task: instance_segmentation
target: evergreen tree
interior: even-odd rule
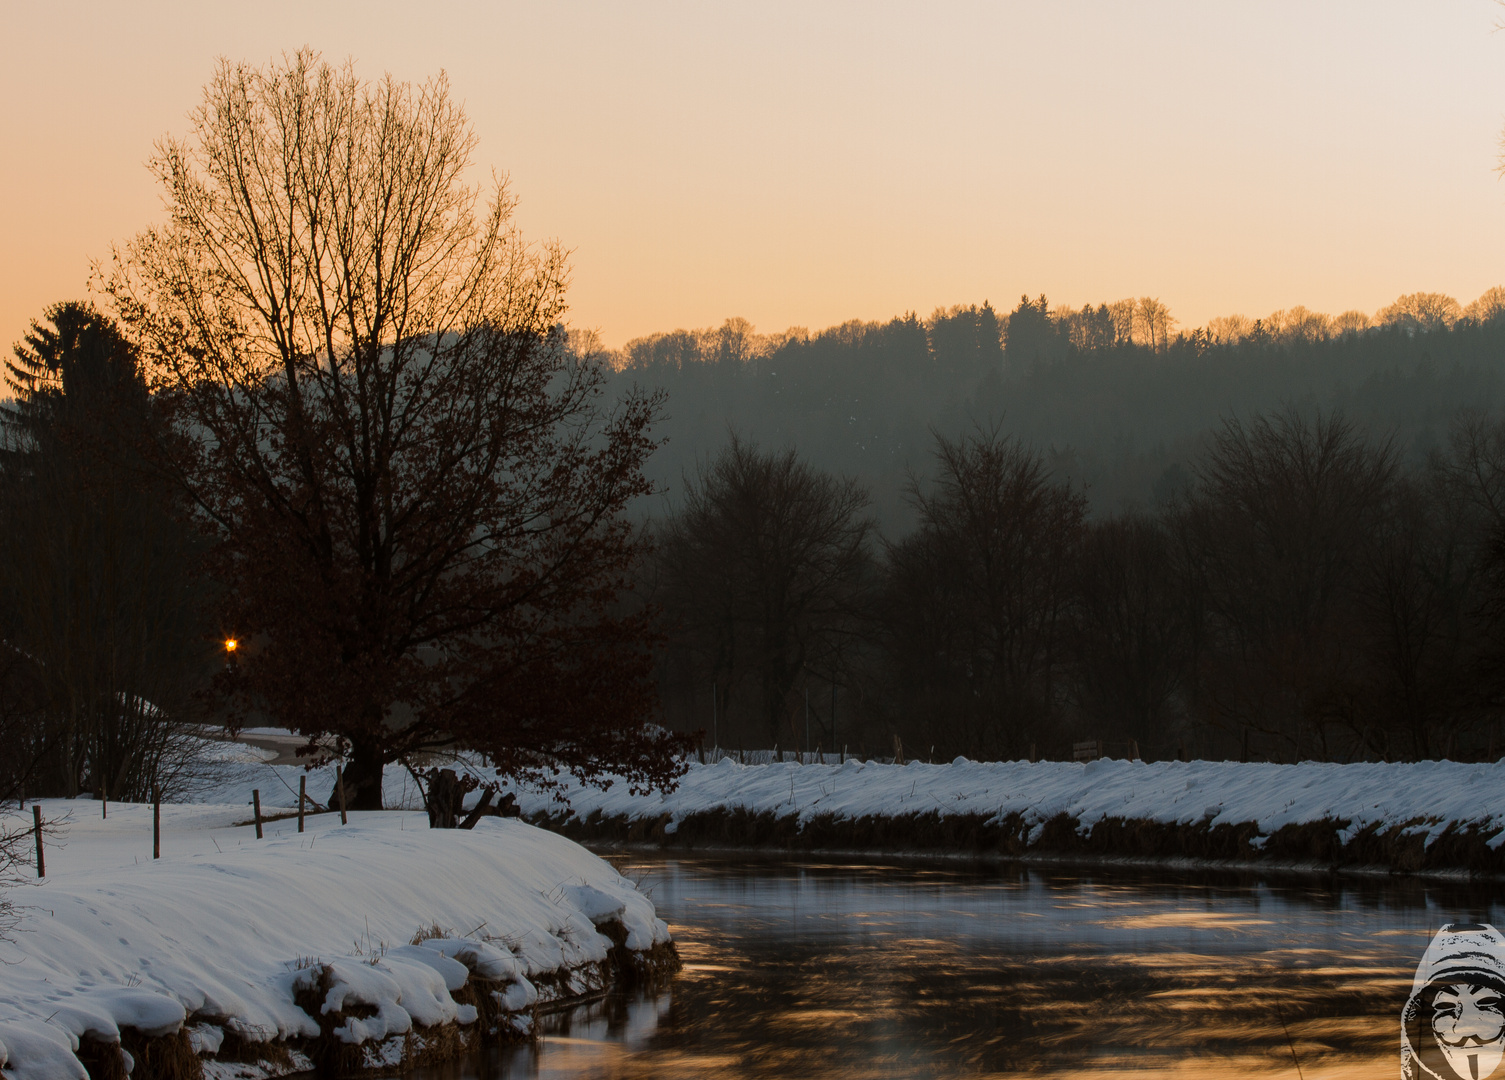
[[[3,504],[0,532],[0,602],[9,646],[31,669],[21,685],[41,698],[33,722],[7,737],[32,762],[30,792],[65,796],[104,789],[114,798],[147,798],[154,788],[173,786],[193,756],[183,726],[213,656],[212,636],[199,614],[204,586],[194,573],[198,546],[192,531],[175,518],[163,486],[153,479],[142,450],[154,433],[153,409],[134,350],[113,322],[83,303],[63,303],[50,308],[16,348],[6,376],[16,401],[6,409]]]

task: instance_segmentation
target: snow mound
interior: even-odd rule
[[[669,938],[651,903],[607,863],[565,838],[510,819],[484,818],[474,830],[429,830],[425,815],[410,812],[352,813],[346,827],[333,815],[310,818],[306,834],[291,820],[267,823],[265,840],[256,840],[240,806],[163,806],[163,858],[151,859],[151,807],[111,803],[108,820],[94,818],[93,803],[44,800],[44,819],[63,822],[64,842],[47,852],[48,877],[31,893],[15,940],[0,943],[0,1059],[6,1080],[64,1080],[85,1075],[74,1054],[82,1038],[115,1042],[124,1027],[155,1037],[188,1027],[195,1049],[212,1055],[229,1031],[251,1042],[321,1034],[320,1017],[338,1013],[335,1036],[380,1058],[395,1037],[425,1026],[474,1022],[477,1012],[450,997],[472,976],[491,982],[508,1008],[526,1008],[538,997],[529,975],[569,972],[606,959],[612,942],[594,928],[602,919],[619,919],[643,950]],[[313,1015],[298,1006],[314,999]]]

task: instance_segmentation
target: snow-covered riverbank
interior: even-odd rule
[[[96,802],[49,800],[40,805],[61,834],[46,847],[46,877],[38,886],[14,890],[24,916],[12,941],[0,944],[0,1069],[7,1080],[61,1080],[86,1076],[80,1058],[113,1053],[126,1028],[126,1048],[168,1056],[189,1046],[210,1061],[205,1076],[266,1077],[308,1066],[320,1055],[339,1053],[343,1064],[389,1062],[474,1041],[487,1028],[527,1032],[537,1002],[601,990],[620,965],[672,963],[668,931],[647,898],[606,863],[568,839],[514,820],[484,818],[473,831],[430,830],[422,812],[353,813],[344,827],[335,814],[310,817],[302,835],[293,818],[270,823],[258,841],[242,804],[162,806],[162,859],[153,861],[151,808],[112,803],[105,821]]]
[[[523,813],[581,838],[653,840],[671,846],[768,846],[856,850],[949,850],[1021,855],[1217,860],[1378,867],[1414,871],[1505,873],[1505,763],[1332,764],[1309,762],[1295,765],[1104,760],[1087,763],[972,762],[961,758],[946,764],[909,763],[903,766],[849,759],[843,764],[693,764],[676,792],[633,797],[622,784],[603,791],[566,783],[567,809],[547,794],[519,791]]]
[[[945,764],[833,761],[824,763],[770,762],[742,765],[729,758],[705,766],[694,760],[676,792],[634,797],[622,783],[600,791],[563,778],[558,792],[515,791],[524,816],[581,840],[651,842],[670,847],[760,847],[876,853],[921,852],[1126,861],[1182,860],[1434,873],[1505,875],[1505,762],[1325,763],[1144,762],[1106,759],[1093,762],[974,762],[961,758]],[[218,783],[225,796],[249,804],[252,788],[259,788],[264,807],[293,807],[299,767],[240,762]],[[422,806],[417,787],[403,771],[389,767],[384,785],[387,806]],[[309,779],[309,792],[325,796],[334,780],[328,766]]]

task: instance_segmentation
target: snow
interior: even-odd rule
[[[9,1080],[88,1080],[88,1073],[72,1052],[76,1044],[61,1028],[44,1024],[0,1022],[0,1066]]]
[[[633,950],[669,940],[650,902],[605,862],[564,838],[511,819],[483,818],[474,830],[429,830],[414,780],[402,769],[386,769],[383,797],[389,813],[311,814],[301,835],[292,816],[267,822],[260,842],[248,822],[253,788],[267,817],[294,809],[302,766],[270,764],[263,749],[215,743],[215,779],[194,795],[203,801],[162,806],[163,858],[152,860],[151,807],[111,802],[107,821],[94,801],[43,801],[43,816],[61,831],[47,851],[48,877],[35,888],[16,890],[25,915],[14,940],[0,946],[0,1064],[5,1080],[72,1080],[86,1075],[73,1053],[83,1036],[114,1040],[122,1027],[166,1033],[187,1025],[195,1048],[212,1055],[230,1032],[250,1041],[318,1034],[319,1022],[294,1003],[297,991],[319,991],[317,1011],[336,1012],[358,1003],[369,1016],[343,1018],[337,1037],[365,1046],[369,1061],[385,1060],[414,1027],[475,1022],[475,1011],[450,997],[471,976],[491,980],[505,1010],[528,1010],[540,997],[536,977],[577,972],[606,957],[611,943],[596,927],[620,919]],[[602,792],[561,777],[561,792],[574,814],[662,821],[671,833],[690,814],[736,808],[808,822],[817,817],[977,814],[995,823],[1017,814],[1030,839],[1038,839],[1047,821],[1065,814],[1084,832],[1106,818],[1256,827],[1255,848],[1284,825],[1334,820],[1345,843],[1368,827],[1412,829],[1429,843],[1453,823],[1474,823],[1496,848],[1505,842],[1505,763],[1293,764],[1122,761],[895,764],[828,759],[822,763],[692,764],[676,792],[634,797],[621,782]],[[271,1075],[261,1066],[209,1061],[206,1078],[245,1080]],[[563,806],[554,793],[516,790],[523,812],[556,812]],[[333,765],[307,772],[309,795],[325,801],[335,780]]]
[[[1346,820],[1339,837],[1346,843],[1368,827],[1415,826],[1428,846],[1453,823],[1474,823],[1494,836],[1487,842],[1493,850],[1505,844],[1505,762],[1321,763],[1156,762],[1104,759],[1091,762],[977,762],[960,757],[947,764],[869,762],[825,754],[822,763],[778,762],[765,750],[754,764],[739,764],[730,756],[705,766],[693,760],[675,793],[632,796],[621,782],[602,792],[561,775],[558,793],[513,788],[524,814],[554,813],[567,808],[582,818],[599,809],[604,816],[656,820],[668,814],[665,831],[672,834],[688,814],[740,807],[805,822],[824,814],[838,819],[870,816],[980,814],[995,822],[1017,812],[1027,827],[1029,843],[1037,842],[1047,821],[1063,813],[1085,833],[1104,818],[1138,819],[1170,824],[1255,824],[1264,838],[1288,824]],[[218,789],[249,807],[252,788],[259,788],[265,813],[295,807],[300,768],[247,761],[226,766]],[[384,803],[389,806],[422,807],[418,788],[404,770],[388,767],[384,779]],[[308,792],[322,801],[334,783],[333,765],[309,772]],[[490,770],[469,765],[483,779],[491,779]]]
[[[115,1041],[122,1027],[163,1035],[187,1025],[200,1052],[215,1052],[229,1031],[251,1041],[319,1034],[319,1022],[294,1003],[295,992],[322,989],[321,1008],[326,1013],[364,1004],[374,1015],[345,1018],[335,1033],[380,1058],[392,1038],[416,1027],[475,1021],[476,1011],[451,999],[471,972],[496,982],[502,999],[520,1009],[538,998],[529,977],[583,967],[606,958],[612,942],[595,928],[606,917],[619,919],[642,948],[669,939],[649,900],[605,862],[564,838],[512,819],[484,818],[474,830],[430,830],[418,811],[351,813],[345,827],[334,814],[310,817],[302,835],[293,819],[268,823],[259,842],[240,804],[167,804],[162,807],[162,859],[152,860],[152,808],[111,802],[108,820],[100,820],[98,802],[43,800],[43,817],[59,824],[60,840],[47,846],[47,879],[13,894],[24,916],[11,942],[0,943],[0,1064],[6,1080],[84,1077],[74,1052],[83,1036]],[[250,1066],[214,1071],[226,1077],[258,1075]],[[437,927],[445,936],[409,945]]]
[[[570,811],[582,818],[599,810],[603,816],[655,820],[668,816],[664,831],[672,833],[689,814],[733,808],[794,818],[802,824],[825,814],[837,819],[931,813],[981,815],[994,823],[1019,813],[1032,843],[1038,840],[1046,822],[1060,814],[1074,819],[1083,835],[1104,818],[1137,819],[1170,824],[1239,825],[1252,822],[1264,838],[1286,825],[1346,820],[1345,842],[1367,827],[1415,826],[1429,845],[1453,823],[1475,823],[1486,832],[1496,832],[1490,847],[1505,843],[1505,761],[1486,764],[1443,762],[1342,764],[1307,762],[1291,765],[1199,761],[1151,763],[1103,759],[1091,762],[974,762],[962,757],[946,764],[865,762],[849,757],[844,764],[769,763],[745,766],[725,757],[714,765],[693,763],[674,793],[633,796],[622,783],[602,791],[561,778]],[[561,806],[548,794],[518,790],[519,805],[525,813],[557,812]]]
[[[190,1041],[195,1052],[201,1054],[212,1054],[218,1052],[223,1043],[224,1035],[223,1029],[216,1025],[206,1024],[198,1024],[189,1029]]]

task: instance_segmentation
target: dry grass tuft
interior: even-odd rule
[[[76,1052],[77,1056],[84,1066],[91,1080],[129,1080],[130,1075],[126,1070],[120,1043],[95,1039],[86,1035],[80,1041],[80,1046]]]
[[[426,927],[420,927],[411,939],[410,944],[417,945],[429,940],[443,939],[455,936],[450,932],[443,929],[436,922]]]
[[[190,1037],[185,1027],[171,1036],[151,1038],[129,1029],[122,1031],[122,1045],[134,1058],[133,1080],[202,1080],[203,1072],[202,1061],[194,1051]]]
[[[293,1060],[288,1044],[274,1039],[255,1041],[246,1038],[230,1028],[224,1026],[222,1043],[214,1058],[219,1061],[264,1065],[276,1075],[293,1070]],[[197,1016],[193,1020],[211,1023],[223,1026],[224,1018]]]

